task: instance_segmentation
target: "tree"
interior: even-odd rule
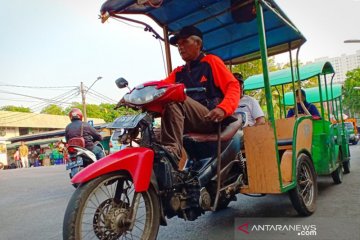
[[[101,103],[100,105],[92,104],[87,104],[86,107],[87,117],[94,118],[100,118],[104,120],[106,122],[111,122],[115,120],[117,118],[121,116],[126,115],[136,114],[137,112],[132,109],[123,107],[120,108],[115,110],[114,109],[116,105],[115,104],[105,103]],[[73,108],[78,108],[82,111],[82,104],[77,102],[73,102],[71,106],[65,109],[65,113],[67,113]]]
[[[360,87],[360,68],[357,68],[357,69],[347,72],[346,77],[346,79],[344,83],[344,90],[343,94],[344,98],[343,102],[344,108],[345,108],[349,111],[350,115],[350,116],[354,117],[355,113],[359,113],[360,111],[360,90],[354,89],[354,87]]]
[[[63,109],[63,108],[59,106],[54,104],[51,104],[47,106],[42,109],[40,113],[50,114],[55,115],[66,115],[66,114]]]
[[[263,72],[262,64],[261,59],[258,59],[253,61],[241,64],[235,65],[232,70],[234,72],[240,72],[243,76],[245,80],[245,82],[248,77],[255,75],[262,74]],[[246,94],[248,94],[252,96],[259,101],[259,103],[263,110],[266,115],[266,111],[267,113],[266,104],[265,92],[262,88],[257,90],[253,90]],[[279,70],[275,63],[275,59],[273,57],[269,57],[271,58],[268,58],[268,67],[270,72],[273,71]],[[274,87],[272,91],[274,95],[276,93]],[[274,109],[276,111],[277,111],[275,107]]]
[[[0,110],[5,111],[19,112],[23,112],[30,113],[32,112],[30,108],[26,107],[18,106],[11,105],[8,105],[1,107]]]
[[[251,76],[255,75],[260,74],[263,72],[262,69],[262,64],[261,59],[260,59],[240,64],[234,66],[232,70],[232,72],[238,72],[242,74],[244,78],[245,79],[246,79]],[[269,71],[273,71],[278,70],[278,68],[275,63],[275,59],[272,57],[268,59],[268,65]]]

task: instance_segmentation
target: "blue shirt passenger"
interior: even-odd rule
[[[306,99],[306,95],[305,91],[301,89],[301,92],[302,100],[305,106],[309,112],[313,117],[320,117],[320,115],[315,105],[312,104],[307,102]],[[300,114],[305,114],[305,112],[302,107],[298,96],[298,90],[296,90],[296,97],[298,112]],[[289,117],[293,117],[295,114],[295,109],[293,108],[291,108],[288,112],[286,117],[289,118]]]

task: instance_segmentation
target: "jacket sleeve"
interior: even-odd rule
[[[289,118],[294,116],[294,110],[292,107],[288,112],[286,118]]]
[[[319,116],[320,118],[320,114],[318,110],[315,105],[311,104],[309,108],[309,111],[312,116]]]
[[[215,86],[219,87],[224,95],[224,99],[217,107],[223,109],[226,116],[232,115],[236,109],[240,98],[241,91],[239,83],[220,58],[214,55],[208,55],[203,59],[210,64],[212,71]]]
[[[182,68],[184,67],[180,66],[176,68],[170,73],[170,75],[168,77],[163,80],[162,81],[166,83],[175,83],[176,81],[176,73],[182,70]]]
[[[103,138],[102,137],[92,126],[88,125],[87,125],[89,129],[89,131],[91,135],[92,136],[94,141],[101,141]]]

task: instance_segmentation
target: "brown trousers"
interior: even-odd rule
[[[188,96],[183,103],[179,102],[175,102],[171,103],[166,106],[162,116],[161,123],[161,143],[165,146],[167,146],[178,159],[181,159],[181,154],[183,146],[183,134],[192,132],[199,133],[213,133],[217,131],[217,126],[214,122],[210,121],[204,119],[204,116],[208,114],[209,110],[204,106],[198,102],[189,97]]]

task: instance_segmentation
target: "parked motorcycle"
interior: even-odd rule
[[[179,170],[178,164],[161,144],[157,142],[153,127],[155,117],[161,113],[165,104],[172,102],[185,101],[187,91],[205,91],[201,88],[185,89],[183,84],[167,84],[160,82],[151,82],[136,87],[124,96],[117,106],[125,106],[143,110],[140,114],[133,116],[124,116],[117,119],[113,124],[113,128],[123,128],[124,132],[120,138],[123,144],[129,144],[127,148],[109,155],[87,167],[73,177],[72,182],[79,185],[69,201],[64,217],[63,228],[63,239],[113,239],[124,238],[155,239],[160,225],[166,225],[166,218],[177,216],[186,220],[192,221],[207,211],[215,211],[226,207],[235,197],[243,183],[245,175],[245,163],[240,150],[240,135],[238,131],[242,124],[242,119],[230,117],[219,123],[218,134],[185,134],[184,139],[184,147],[187,153],[188,159],[184,168]],[[128,83],[123,79],[119,79],[115,82],[119,88],[127,87]],[[139,146],[134,147],[134,143]]]
[[[69,156],[68,162],[66,166],[66,170],[70,170],[69,176],[71,180],[78,172],[79,172],[86,167],[93,163],[97,161],[95,154],[86,148],[75,145],[71,145],[67,147],[67,151]],[[101,148],[105,156],[104,148],[100,142],[96,142],[95,145],[99,146]],[[77,187],[76,183],[74,186]]]

